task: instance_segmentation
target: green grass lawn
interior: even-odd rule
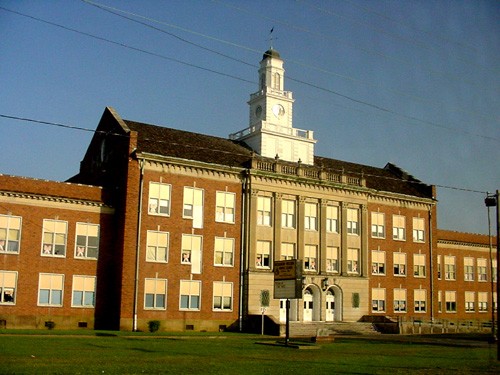
[[[125,333],[121,332],[110,334],[87,331],[87,335],[76,335],[43,331],[28,335],[0,333],[0,374],[56,373],[61,374],[153,374],[163,373],[186,374],[378,374],[437,374],[500,373],[500,365],[496,358],[496,346],[485,344],[479,347],[463,347],[402,342],[379,341],[351,339],[339,339],[332,343],[320,344],[318,350],[303,350],[256,344],[263,337],[253,335],[231,334],[154,335]],[[274,342],[275,338],[265,337],[267,341]]]

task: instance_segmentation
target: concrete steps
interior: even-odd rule
[[[290,322],[290,337],[305,337],[328,336],[351,335],[368,335],[381,334],[376,331],[372,323],[358,322]],[[285,335],[285,326],[283,323],[280,328],[280,332],[282,336]]]

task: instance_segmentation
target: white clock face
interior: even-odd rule
[[[272,111],[275,117],[277,118],[281,118],[285,114],[285,110],[283,106],[279,104],[277,104],[273,106]]]

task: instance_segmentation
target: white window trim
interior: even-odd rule
[[[213,281],[212,306],[212,311],[217,312],[232,312],[234,308],[234,283],[232,282],[218,281]],[[222,297],[222,308],[215,308],[214,305],[214,300],[216,296],[215,294],[215,283],[219,283],[223,285],[222,287],[224,290],[224,285],[230,285],[231,287],[231,305],[229,309],[227,309],[223,308],[224,304],[224,297],[228,297],[223,294],[222,296],[217,296],[218,297]]]
[[[144,310],[153,311],[166,311],[167,309],[168,293],[168,279],[162,278],[145,278],[144,290],[143,301],[144,299],[143,307],[144,305]],[[155,283],[155,287],[157,286],[157,282],[159,281],[164,282],[165,288],[165,295],[164,293],[165,301],[165,306],[163,307],[147,307],[146,304],[146,295],[152,293],[147,293],[146,288],[146,281],[147,281],[152,279]],[[154,301],[156,301],[156,295],[160,295],[162,293],[156,293],[156,289],[154,295]]]
[[[39,273],[38,288],[37,302],[37,306],[50,307],[63,307],[64,303],[64,288],[65,276],[64,274],[44,273]],[[49,303],[45,304],[40,303],[40,293],[42,288],[40,286],[40,282],[42,275],[59,276],[63,277],[62,278],[62,289],[53,289],[52,286],[49,290],[51,291],[56,290],[61,290],[61,304],[51,304],[50,301],[51,293],[49,293]]]
[[[46,257],[66,258],[68,250],[67,246],[68,236],[68,221],[63,220],[49,219],[43,219],[42,229],[41,250],[41,256]],[[56,244],[55,240],[56,234],[62,234],[62,232],[49,232],[45,230],[46,226],[46,222],[51,222],[64,223],[66,228],[64,235],[64,255],[56,254],[54,249]],[[44,241],[44,237],[45,233],[50,233],[54,235],[54,239],[50,245],[51,247],[49,253],[45,248]]]
[[[80,222],[75,223],[75,238],[74,257],[75,259],[84,260],[92,260],[96,261],[99,256],[100,240],[100,224]],[[77,240],[79,235],[78,232],[78,225],[84,225],[88,227],[91,226],[97,226],[97,250],[96,248],[97,253],[96,257],[87,256],[88,252],[88,241],[89,237],[94,237],[88,235],[88,230],[85,236],[86,242],[84,253],[86,255],[80,256],[78,255],[79,251],[78,252],[78,247]]]
[[[95,309],[96,297],[96,287],[97,283],[96,276],[86,275],[73,275],[72,283],[71,298],[71,307],[76,308],[80,308]],[[93,305],[89,305],[81,304],[83,305],[78,305],[74,303],[75,281],[76,277],[80,278],[84,278],[84,285],[85,283],[87,278],[89,279],[93,279],[94,288],[93,291]],[[89,291],[84,289],[83,290],[79,290],[77,291],[82,291],[84,293],[83,297],[83,301],[85,301],[85,292]]]
[[[6,231],[6,235],[5,242],[2,249],[0,249],[0,253],[3,254],[16,254],[16,255],[20,253],[21,246],[22,232],[22,218],[21,216],[9,215],[0,215],[0,217],[2,217],[6,218],[7,224],[8,225],[4,228]],[[11,229],[10,221],[15,218],[19,220],[19,239],[16,241],[9,240],[9,232]],[[10,242],[17,242],[17,251],[9,251],[8,248],[8,243]]]
[[[214,240],[214,266],[217,267],[225,267],[227,268],[234,267],[235,247],[235,242],[236,242],[234,238],[218,237],[216,236]],[[232,245],[231,252],[232,257],[232,261],[230,265],[226,264],[224,264],[224,254],[228,253],[225,248],[223,249],[222,254],[222,263],[217,263],[216,261],[216,257],[217,249],[215,245],[217,241],[217,239],[222,239],[223,243],[227,241],[231,241]]]
[[[179,311],[201,311],[202,301],[202,284],[200,280],[180,280],[180,284],[182,285],[182,282],[189,282],[191,286],[193,282],[194,283],[198,283],[199,294],[191,294],[191,290],[190,289],[189,300],[189,304],[191,301],[191,296],[197,296],[199,297],[198,302],[198,308],[194,308],[190,307],[186,308],[182,308],[181,305],[182,296],[186,294],[182,294],[181,290],[179,290]]]
[[[155,216],[170,217],[171,212],[172,198],[172,185],[168,183],[166,183],[155,181],[150,181],[149,183],[148,200],[148,207],[147,211],[149,215]],[[158,212],[151,212],[150,207],[151,202],[151,197],[152,185],[156,185],[156,183],[161,191],[161,187],[164,186],[168,187],[169,194],[168,201],[168,213],[163,213],[159,212],[160,210],[161,205],[159,203],[163,200],[168,200],[166,199],[162,199],[161,194],[160,192],[158,198],[153,198],[154,199],[158,199],[158,203],[157,208]]]
[[[0,275],[2,275],[2,284],[0,284],[0,305],[12,306],[16,305],[17,298],[18,278],[18,272],[16,271],[4,270],[0,270]],[[5,274],[13,274],[14,278],[14,286],[5,286]],[[12,294],[13,301],[2,301],[4,297],[6,290],[11,290]]]
[[[235,224],[236,212],[236,193],[232,192],[224,191],[216,191],[216,198],[215,217],[215,221],[219,223]],[[232,209],[233,209],[232,220],[228,220],[227,217],[228,215],[226,211],[229,207],[227,205],[227,196],[232,196],[233,203],[232,201],[233,206]],[[219,194],[224,194],[224,206],[218,206],[217,203],[217,195]],[[217,217],[217,208],[219,207],[223,207],[223,211],[222,213],[223,217],[224,218],[220,219]]]

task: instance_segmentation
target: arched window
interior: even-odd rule
[[[275,73],[274,76],[274,83],[273,88],[279,90],[281,86],[281,75],[279,73]]]

